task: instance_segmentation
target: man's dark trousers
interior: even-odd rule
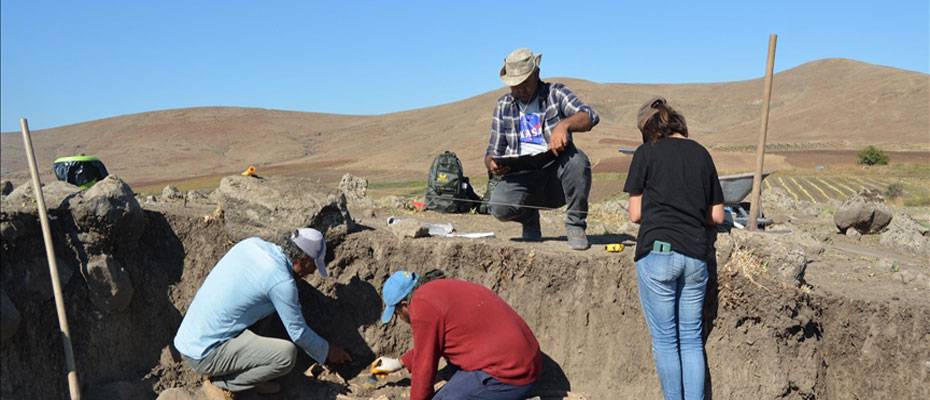
[[[557,208],[567,204],[566,226],[585,228],[588,209],[588,200],[592,180],[590,162],[585,153],[570,143],[554,162],[543,169],[512,172],[504,175],[492,194],[490,200],[490,211],[498,220],[523,222],[538,217],[538,209],[519,206],[526,205],[534,207]]]

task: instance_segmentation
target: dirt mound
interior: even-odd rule
[[[535,391],[544,398],[659,398],[660,392],[652,361],[649,336],[641,314],[631,251],[616,254],[599,251],[571,252],[550,244],[514,244],[504,239],[474,240],[455,238],[398,239],[378,219],[364,220],[345,234],[329,236],[327,260],[333,278],[310,277],[298,285],[306,319],[315,331],[350,350],[355,362],[307,379],[301,372],[311,363],[302,353],[294,372],[282,379],[286,398],[400,398],[410,381],[399,374],[366,388],[364,367],[378,354],[397,356],[411,345],[409,327],[400,323],[377,324],[381,308],[378,288],[391,272],[402,268],[420,272],[439,267],[452,276],[477,282],[494,289],[522,315],[535,332],[546,356],[544,376]],[[709,291],[706,309],[706,330],[710,391],[719,398],[927,398],[929,371],[924,364],[930,357],[930,307],[923,301],[906,299],[860,300],[798,284],[798,264],[820,256],[813,245],[804,248],[802,260],[790,245],[799,238],[784,234],[765,239],[721,234],[717,241],[719,267],[711,265],[718,285]],[[192,398],[200,379],[182,364],[169,345],[183,314],[210,269],[234,242],[228,227],[231,202],[219,217],[210,218],[217,205],[205,200],[197,204],[155,203],[160,207],[141,210],[146,227],[132,249],[119,243],[110,247],[104,263],[118,263],[135,290],[123,309],[100,307],[87,274],[82,272],[93,258],[80,252],[80,228],[68,207],[50,210],[60,268],[71,275],[64,287],[79,373],[88,398]],[[63,363],[53,302],[48,288],[40,230],[34,209],[8,209],[4,203],[0,224],[16,227],[3,230],[0,286],[9,300],[3,300],[22,316],[19,326],[0,346],[0,398],[63,398],[68,391],[60,367]],[[285,337],[283,327],[272,318],[255,327],[267,335]],[[269,215],[286,221],[307,210],[283,208]],[[482,216],[456,216],[486,229],[494,223]],[[768,239],[779,242],[761,252]]]

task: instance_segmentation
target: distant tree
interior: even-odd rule
[[[866,165],[887,165],[889,160],[888,155],[883,150],[871,145],[858,152],[858,163]]]

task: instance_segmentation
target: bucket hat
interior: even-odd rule
[[[539,67],[542,54],[534,54],[529,48],[519,48],[508,54],[500,71],[500,79],[508,86],[517,86],[531,76],[534,71]]]

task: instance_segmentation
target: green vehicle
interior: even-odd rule
[[[79,155],[58,158],[54,161],[53,168],[56,176],[59,181],[64,181],[80,187],[86,189],[92,186],[98,181],[109,175],[107,170],[103,163],[98,157],[94,156]]]

